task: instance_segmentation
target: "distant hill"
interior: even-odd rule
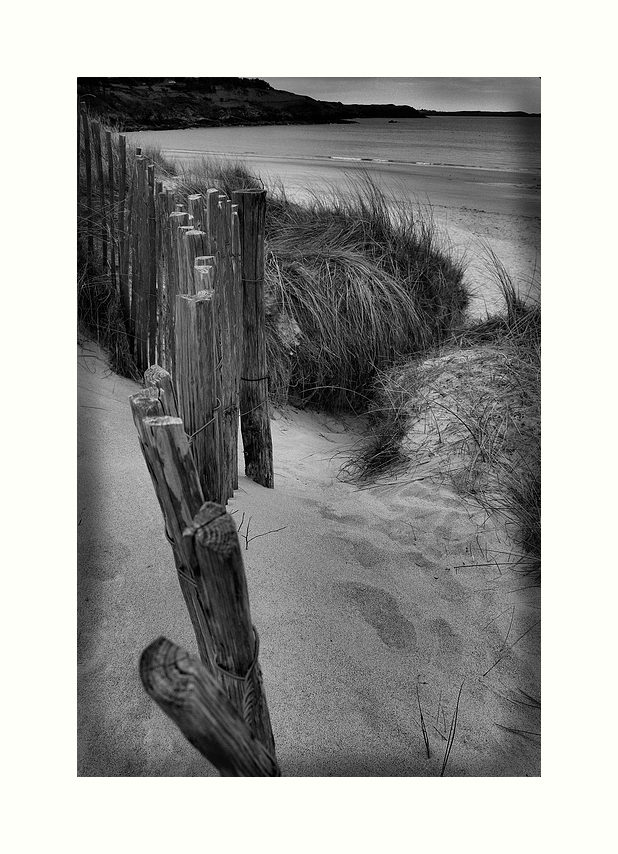
[[[423,114],[410,106],[384,105],[353,105],[317,100],[310,97],[275,89],[266,82],[256,78],[225,77],[125,78],[119,77],[97,78],[77,78],[78,97],[100,118],[124,131],[217,126],[281,124],[304,124],[349,122],[359,118],[424,118]]]
[[[528,113],[521,111],[444,111],[426,110],[424,109],[419,111],[422,115],[430,117],[433,116],[465,116],[473,117],[477,116],[486,117],[528,117],[541,118],[541,113]]]

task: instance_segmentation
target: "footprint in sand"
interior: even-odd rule
[[[382,590],[372,586],[351,582],[346,582],[335,585],[345,597],[357,608],[363,618],[377,633],[384,644],[393,649],[403,649],[416,648],[417,644],[416,632],[413,624],[402,615],[394,597]]]

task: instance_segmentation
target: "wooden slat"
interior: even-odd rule
[[[84,140],[84,152],[86,187],[86,223],[88,254],[88,260],[92,262],[94,254],[93,219],[92,170],[92,158],[90,132],[90,123],[85,109],[82,109],[81,116],[83,128]]]
[[[203,604],[215,652],[215,676],[256,736],[271,754],[275,756],[275,747],[268,708],[263,690],[258,654],[259,648],[251,617],[246,577],[236,528],[233,518],[219,505],[206,502],[184,533],[185,539],[191,542],[191,550],[197,561],[200,571],[195,575],[200,600]]]
[[[108,251],[107,218],[105,192],[100,126],[98,122],[92,122],[91,127],[94,146],[95,160],[97,171],[97,178],[99,189],[100,210],[98,224],[98,233],[101,246],[101,253],[103,268],[107,273],[108,257]]]
[[[200,230],[193,228],[181,233],[184,251],[185,275],[184,282],[185,288],[184,293],[196,294],[199,289],[196,285],[196,278],[194,272],[196,257],[204,257],[207,250],[207,234]]]
[[[119,274],[121,307],[126,330],[130,330],[130,317],[129,266],[127,223],[125,217],[127,184],[126,139],[125,135],[120,135],[118,142],[119,174],[118,183],[118,224],[119,246]]]
[[[192,194],[187,197],[187,207],[190,219],[190,223],[194,229],[201,231],[204,230],[205,223],[204,210],[204,200],[202,194]]]
[[[177,391],[179,410],[192,444],[192,449],[205,500],[221,502],[221,442],[220,433],[221,403],[217,396],[215,323],[216,293],[204,291],[198,295],[181,294],[176,297],[175,348],[175,371],[174,380]]]
[[[243,316],[243,346],[241,362],[240,399],[241,425],[246,475],[267,488],[274,488],[274,470],[272,440],[269,417],[268,386],[265,329],[264,286],[264,255],[266,190],[243,190],[233,194],[238,210],[242,264]]]
[[[198,599],[195,577],[195,560],[192,555],[186,553],[186,542],[181,535],[203,503],[203,496],[194,463],[181,419],[160,415],[162,409],[156,388],[149,388],[129,398],[142,452],[164,517],[166,535],[172,548],[180,586],[193,626],[201,659],[208,667],[212,666],[213,656],[213,646],[204,614]]]
[[[162,408],[162,414],[174,417],[179,417],[178,406],[175,392],[170,373],[158,365],[153,365],[148,368],[144,374],[144,380],[146,388],[153,388],[157,389],[158,395]]]
[[[112,284],[115,291],[117,279],[116,258],[117,230],[116,226],[117,216],[117,209],[115,195],[115,177],[112,135],[110,131],[105,131],[106,145],[106,150],[108,165],[108,182],[109,204],[110,238],[110,265]]]
[[[175,353],[175,323],[176,297],[180,293],[178,277],[178,248],[179,238],[178,229],[186,225],[188,218],[188,213],[180,211],[173,211],[169,216],[169,261],[167,265],[166,307],[165,320],[166,358],[166,366],[175,381],[175,369],[174,365]]]
[[[157,231],[155,197],[155,188],[154,167],[151,163],[147,168],[147,205],[148,227],[148,285],[149,301],[148,354],[148,364],[155,364],[156,358],[157,330],[159,315],[159,307],[157,281]]]

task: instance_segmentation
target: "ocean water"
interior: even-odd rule
[[[300,159],[304,160],[366,163],[490,170],[501,172],[524,172],[540,176],[541,162],[540,119],[526,118],[470,117],[445,117],[428,118],[423,120],[402,119],[392,122],[386,119],[363,119],[354,124],[330,125],[299,125],[208,128],[134,133],[129,135],[146,144],[159,145],[169,157],[185,161],[200,156],[227,155],[235,158]]]

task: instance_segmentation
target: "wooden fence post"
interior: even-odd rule
[[[147,388],[156,388],[158,391],[158,397],[162,406],[162,414],[169,416],[175,417],[179,416],[177,401],[170,373],[158,365],[151,365],[144,374],[144,381]]]
[[[196,295],[179,294],[176,298],[175,347],[175,384],[178,394],[179,409],[187,432],[191,439],[194,457],[205,498],[211,501],[221,502],[221,447],[220,430],[221,400],[217,398],[216,375],[216,363],[215,314],[216,297],[214,293],[204,291]]]
[[[169,262],[167,266],[168,276],[166,292],[166,319],[165,330],[167,362],[166,366],[175,381],[175,322],[176,300],[177,295],[182,292],[179,288],[178,267],[179,239],[180,240],[179,228],[186,225],[188,218],[188,213],[181,211],[173,211],[169,216],[169,227],[170,253]]]
[[[103,165],[102,154],[100,124],[97,122],[93,122],[91,127],[93,136],[95,157],[97,169],[97,177],[99,185],[100,207],[99,230],[99,236],[101,247],[103,269],[107,272],[107,264],[108,260],[107,253],[107,223],[105,193]]]
[[[192,745],[216,767],[222,777],[282,776],[276,760],[253,735],[241,716],[205,666],[185,651],[161,636],[143,652],[140,661],[140,677],[147,693],[177,725]]]
[[[265,487],[274,488],[274,471],[272,441],[269,418],[267,364],[266,353],[264,296],[264,251],[266,196],[266,190],[243,190],[233,193],[234,202],[238,205],[238,210],[242,264],[243,310],[243,349],[241,363],[240,394],[241,425],[246,475]]]
[[[185,272],[184,277],[184,293],[188,293],[195,294],[200,289],[196,287],[196,280],[194,271],[195,265],[195,259],[198,257],[204,257],[207,251],[207,234],[199,229],[192,228],[181,233],[181,238],[183,243]]]
[[[106,143],[106,151],[108,164],[109,204],[110,228],[110,263],[112,286],[116,290],[116,243],[117,239],[116,224],[115,182],[114,175],[114,165],[112,139],[112,135],[110,131],[105,131]]]
[[[125,219],[126,189],[127,184],[126,163],[126,139],[125,135],[120,135],[118,148],[119,154],[119,199],[118,203],[119,261],[120,296],[125,327],[128,333],[130,326],[130,300],[128,282],[128,264],[127,237]]]
[[[232,490],[238,490],[238,433],[240,425],[240,386],[241,364],[243,349],[243,314],[241,254],[238,209],[238,204],[231,204],[232,216],[231,222],[232,230],[231,252],[233,276],[233,291],[235,299],[235,323],[233,333],[236,346],[235,375],[234,373],[235,386],[234,397],[237,408],[236,414],[232,421],[232,436],[231,440],[232,458],[231,464],[232,472]]]
[[[129,398],[142,452],[159,502],[165,523],[165,532],[172,549],[181,589],[194,630],[200,657],[207,666],[212,667],[213,655],[209,629],[198,598],[191,556],[186,554],[186,542],[182,536],[183,529],[189,525],[203,503],[203,495],[181,418],[161,416],[162,408],[156,388],[149,388]]]
[[[92,173],[92,161],[90,135],[90,125],[86,110],[82,109],[81,116],[83,125],[85,170],[86,180],[86,229],[87,233],[88,259],[89,263],[93,260],[94,250],[93,223]]]
[[[202,231],[205,230],[203,196],[200,194],[193,194],[187,196],[187,206],[190,219],[190,223],[194,229]]]
[[[134,201],[133,219],[135,234],[135,268],[133,272],[132,311],[135,320],[136,360],[139,370],[145,370],[148,364],[149,301],[149,244],[147,159],[141,155],[135,158],[136,172],[136,187]]]
[[[219,505],[206,502],[182,536],[189,541],[199,569],[195,576],[198,587],[198,595],[204,608],[214,648],[215,676],[260,742],[275,756],[275,747],[268,708],[262,686],[262,677],[258,659],[259,649],[258,635],[252,623],[246,579],[237,531],[233,518]]]
[[[148,282],[149,304],[149,321],[148,334],[149,348],[148,352],[149,364],[154,364],[156,360],[156,350],[157,330],[159,314],[159,305],[157,283],[157,231],[155,199],[154,165],[150,164],[147,167],[147,200],[148,232]]]

